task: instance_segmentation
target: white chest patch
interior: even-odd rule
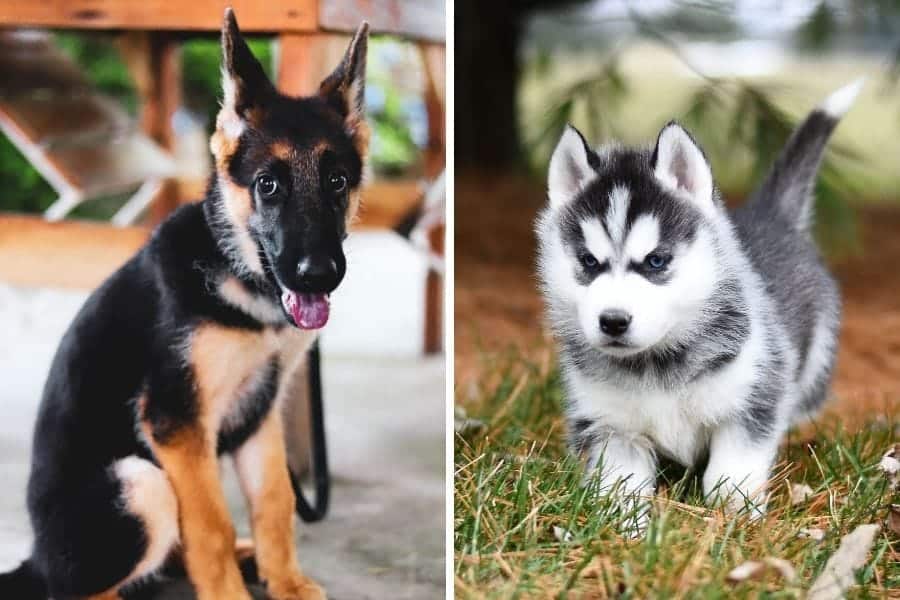
[[[594,420],[623,434],[645,438],[661,453],[685,465],[693,465],[707,447],[712,430],[742,409],[754,382],[755,372],[749,366],[754,359],[753,348],[745,348],[733,362],[720,370],[673,390],[646,385],[621,386],[606,382],[591,380],[578,373],[572,373],[571,386],[574,415]]]

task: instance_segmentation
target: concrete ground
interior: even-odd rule
[[[324,521],[314,524],[299,523],[297,537],[300,560],[305,572],[325,587],[331,599],[393,598],[398,599],[444,598],[444,358],[348,358],[325,353],[323,366],[326,428],[333,483],[330,512]],[[0,571],[10,568],[27,555],[31,538],[24,501],[32,423],[46,372],[59,337],[85,297],[82,293],[21,289],[0,285],[0,331],[4,332],[0,353],[0,472],[5,492],[0,497]],[[229,463],[223,463],[226,491],[240,536],[249,535],[246,511]],[[193,598],[186,581],[174,581],[144,597],[169,600]],[[258,599],[266,597],[258,590],[253,590]]]

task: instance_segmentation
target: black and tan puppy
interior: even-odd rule
[[[15,571],[0,577],[1,598],[118,598],[120,588],[154,573],[179,545],[191,580],[202,600],[250,599],[234,557],[235,535],[219,479],[218,457],[232,454],[251,512],[258,570],[270,596],[277,600],[321,598],[324,594],[298,567],[293,537],[294,498],[287,470],[279,407],[286,376],[298,363],[328,318],[329,296],[345,275],[342,243],[356,211],[368,134],[362,110],[368,27],[360,27],[340,64],[312,97],[294,98],[278,94],[246,44],[229,9],[222,32],[224,101],[210,145],[217,164],[204,201],[179,208],[161,225],[144,248],[92,294],[61,342],[47,381],[35,431],[28,503],[35,538],[32,556]]]

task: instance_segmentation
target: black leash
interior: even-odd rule
[[[321,360],[318,340],[309,351],[307,364],[309,383],[310,439],[312,474],[315,492],[315,497],[312,505],[308,502],[300,484],[299,478],[291,469],[290,477],[296,500],[296,512],[305,522],[317,522],[325,517],[328,509],[330,486],[330,477],[327,460],[322,399],[321,370]]]

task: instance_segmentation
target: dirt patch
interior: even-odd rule
[[[469,173],[456,176],[455,199],[455,376],[457,391],[463,394],[479,381],[481,371],[499,355],[513,348],[534,360],[543,360],[551,343],[542,322],[542,305],[535,286],[533,221],[544,200],[544,189],[526,178],[488,176]],[[897,413],[900,396],[900,207],[869,207],[859,214],[863,254],[833,264],[844,294],[844,315],[837,368],[833,388],[836,398],[829,409],[855,421],[872,414]]]

